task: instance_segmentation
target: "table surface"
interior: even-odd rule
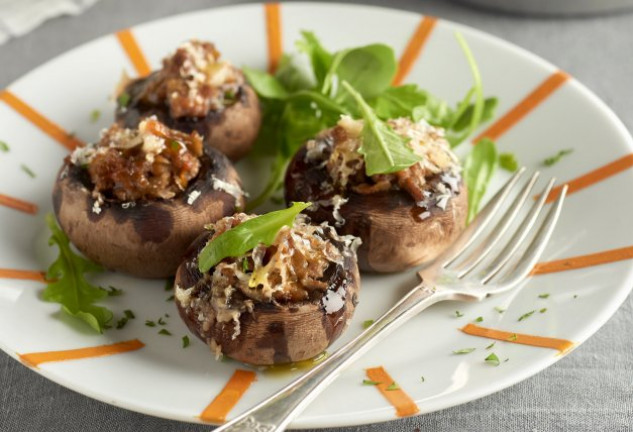
[[[633,297],[630,296],[615,315],[587,342],[550,368],[512,387],[482,399],[443,411],[381,424],[328,430],[333,431],[492,431],[616,431],[633,430],[633,344],[628,336],[633,326]],[[585,18],[549,19],[511,16],[484,11],[441,0],[396,0],[389,3],[391,7],[434,15],[469,25],[505,39],[529,50],[559,66],[585,84],[610,106],[630,130],[633,124],[633,14],[614,15]],[[212,427],[180,423],[151,417],[114,407],[85,397],[45,379],[0,352],[0,431],[190,431],[212,431]],[[177,13],[236,3],[224,0],[193,0],[175,2],[164,0],[103,0],[79,17],[64,17],[50,21],[28,35],[0,46],[0,89],[33,68],[78,45],[116,30]],[[385,4],[377,0],[357,3]]]

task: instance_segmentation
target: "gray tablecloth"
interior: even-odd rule
[[[556,364],[532,378],[489,397],[436,413],[376,425],[330,430],[343,431],[504,431],[618,431],[633,430],[633,345],[630,334],[633,329],[633,297],[629,297],[617,313],[601,330],[582,346]],[[441,0],[398,0],[388,3],[392,7],[435,15],[466,24],[509,40],[553,62],[579,79],[610,105],[629,128],[633,128],[633,14],[576,19],[546,19],[522,18],[485,12]],[[213,428],[163,420],[113,407],[70,391],[41,377],[4,354],[0,354],[0,431],[205,431]],[[34,67],[88,40],[153,19],[181,12],[229,4],[229,1],[192,0],[175,2],[166,0],[103,0],[80,17],[62,18],[51,21],[27,36],[11,41],[0,49],[0,89]],[[375,0],[366,3],[383,4],[387,3]]]

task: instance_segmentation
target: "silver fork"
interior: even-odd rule
[[[339,349],[328,358],[276,393],[226,424],[217,428],[214,432],[231,431],[270,432],[283,430],[323,390],[348,366],[381,340],[409,319],[433,304],[444,300],[479,301],[490,295],[504,292],[514,287],[526,278],[538,260],[552,233],[560,212],[567,189],[566,184],[540,224],[535,224],[556,179],[551,179],[516,230],[505,235],[530,195],[539,173],[533,175],[499,219],[497,225],[485,239],[480,239],[485,229],[489,225],[517,184],[526,168],[521,168],[492,199],[460,236],[445,252],[418,272],[421,282],[411,290],[395,305],[362,333]],[[503,250],[492,257],[493,247],[509,237]],[[529,246],[520,252],[521,246],[532,235]]]

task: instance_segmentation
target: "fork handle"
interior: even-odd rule
[[[283,431],[290,422],[322,391],[341,373],[344,368],[352,363],[377,343],[409,319],[434,303],[448,298],[444,291],[438,291],[433,287],[428,287],[421,283],[410,291],[394,306],[378,319],[362,333],[339,349],[326,359],[279,391],[231,421],[216,429],[215,432],[236,432],[247,431],[268,432]]]

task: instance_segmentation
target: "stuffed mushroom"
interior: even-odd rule
[[[255,141],[260,126],[261,116],[258,98],[253,89],[247,84],[241,71],[226,61],[220,59],[220,53],[212,43],[192,40],[181,44],[173,54],[163,60],[162,68],[145,77],[122,83],[117,100],[116,118],[119,123],[128,128],[136,127],[143,118],[154,116],[170,127],[188,133],[196,130],[204,139],[205,147],[218,149],[234,161],[246,155]]]
[[[287,201],[312,201],[314,205],[309,213],[315,222],[327,221],[336,226],[339,232],[360,237],[363,243],[358,252],[360,270],[378,272],[393,272],[403,270],[434,258],[453,242],[464,227],[467,215],[467,191],[461,177],[459,162],[444,137],[443,130],[434,127],[423,121],[414,122],[406,118],[391,119],[386,123],[397,134],[408,139],[407,144],[422,160],[407,168],[394,173],[368,176],[365,171],[364,155],[358,151],[362,144],[363,121],[343,116],[336,126],[322,132],[303,146],[291,161],[285,177],[285,197]]]
[[[116,124],[103,131],[100,141],[77,149],[65,159],[54,186],[53,196],[54,212],[61,227],[75,246],[89,258],[107,268],[143,277],[166,277],[174,274],[183,254],[205,224],[231,214],[243,207],[245,201],[239,177],[229,160],[214,148],[207,154],[203,153],[201,136],[196,132],[187,134],[169,129],[154,117],[141,121],[137,129],[126,129]]]
[[[327,224],[311,225],[305,216],[299,215],[292,226],[285,226],[277,233],[271,245],[260,244],[241,256],[223,259],[207,272],[201,273],[198,264],[198,255],[205,245],[230,229],[254,217],[242,213],[217,221],[193,243],[177,272],[175,280],[175,300],[181,316],[191,331],[208,344],[217,356],[224,355],[242,362],[258,365],[280,364],[310,359],[322,353],[347,327],[356,306],[360,282],[356,259],[357,237],[338,235],[335,229]]]

